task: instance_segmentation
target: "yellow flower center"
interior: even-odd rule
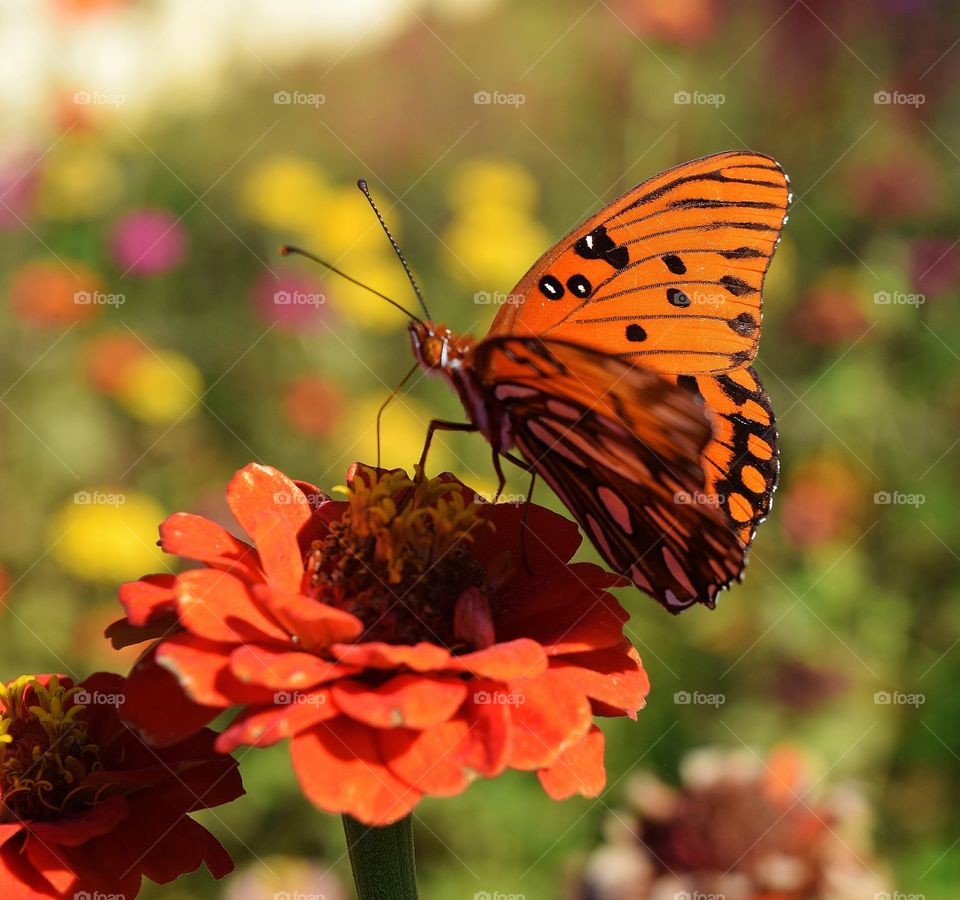
[[[476,533],[493,525],[479,514],[479,504],[466,501],[459,484],[435,479],[411,479],[402,471],[379,474],[373,469],[358,467],[346,490],[349,505],[344,517],[333,525],[325,539],[314,543],[308,560],[309,592],[316,598],[356,615],[366,626],[362,639],[406,644],[424,640],[458,650],[470,649],[469,640],[454,627],[457,601],[472,587],[487,595],[490,581],[487,571],[470,552]]]
[[[106,788],[84,784],[89,772],[101,769],[98,745],[88,739],[86,723],[77,719],[84,706],[70,701],[80,688],[65,688],[54,675],[46,686],[32,676],[23,676],[0,687],[0,821],[5,823],[32,820],[53,820],[94,805]]]

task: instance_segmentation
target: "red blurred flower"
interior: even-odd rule
[[[322,438],[327,436],[339,424],[344,406],[344,398],[337,386],[329,381],[315,376],[305,376],[289,383],[284,389],[283,408],[286,420],[293,428],[305,435]]]
[[[473,503],[475,494],[450,476],[414,483],[401,471],[382,473],[355,464],[348,473],[348,500],[337,502],[267,466],[250,465],[238,472],[227,489],[228,505],[256,548],[203,518],[179,512],[166,520],[159,529],[164,550],[207,564],[177,576],[153,575],[120,588],[127,616],[110,629],[116,645],[160,636],[132,672],[127,716],[155,741],[177,740],[230,706],[243,708],[217,742],[224,752],[242,744],[265,746],[290,736],[293,763],[305,793],[320,808],[379,826],[406,816],[424,794],[447,796],[462,792],[477,776],[494,777],[508,768],[536,771],[550,796],[596,795],[604,785],[603,740],[593,715],[635,716],[650,687],[636,652],[622,634],[626,614],[606,589],[622,581],[593,565],[567,563],[581,541],[576,525],[536,505],[527,510],[527,574],[520,553],[522,507]]]
[[[33,898],[115,895],[133,898],[139,892],[142,876],[163,884],[204,864],[217,879],[232,870],[233,862],[218,841],[187,814],[229,802],[244,793],[235,761],[214,751],[214,733],[205,729],[161,750],[150,749],[120,720],[117,711],[124,701],[124,682],[120,676],[99,672],[76,686],[64,676],[24,676],[0,688],[0,882],[6,896]]]

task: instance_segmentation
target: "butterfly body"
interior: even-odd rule
[[[471,422],[457,426],[435,421],[430,427],[480,431],[490,442],[500,474],[498,455],[506,455],[543,477],[576,518],[606,561],[674,613],[700,602],[712,608],[718,592],[742,576],[747,548],[771,504],[778,473],[776,434],[770,402],[751,364],[760,336],[762,282],[780,234],[791,197],[786,177],[773,159],[736,150],[687,163],[634,188],[569,233],[528,271],[482,340],[459,336],[444,327],[417,321],[409,326],[415,355],[422,368],[445,376],[457,393]]]

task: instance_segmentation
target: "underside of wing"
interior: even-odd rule
[[[614,201],[544,254],[511,293],[517,301],[501,308],[489,335],[531,335],[583,344],[669,374],[717,373],[744,366],[755,356],[760,334],[762,284],[786,217],[791,197],[786,176],[776,161],[756,153],[732,151],[684,164],[647,181]]]
[[[707,492],[726,514],[745,545],[751,543],[758,526],[767,516],[771,508],[779,474],[778,437],[770,399],[756,371],[751,366],[715,376],[679,376],[676,383],[702,398],[710,414],[713,426],[713,436],[702,453]]]
[[[700,399],[689,390],[652,371],[574,344],[529,338],[495,338],[477,345],[474,361],[490,410],[494,410],[506,440],[502,449],[514,446],[568,507],[606,562],[675,613],[698,602],[713,607],[718,592],[742,573],[745,547],[724,513],[711,500],[700,461],[711,436],[711,427]]]

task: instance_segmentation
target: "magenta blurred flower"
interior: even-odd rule
[[[910,268],[912,281],[917,291],[929,296],[941,295],[957,288],[960,284],[960,242],[943,239],[925,239],[914,242],[911,248]]]
[[[184,230],[175,216],[169,211],[162,209],[142,209],[129,214],[118,221],[114,227],[111,240],[111,250],[115,262],[122,270],[147,275],[162,274],[176,267],[184,258],[186,251],[186,238]]]
[[[294,274],[287,274],[277,277],[266,271],[254,284],[252,297],[254,312],[264,323],[292,332],[319,327],[329,317],[327,292],[324,286],[306,277]]]
[[[34,193],[40,169],[33,167],[34,161],[26,152],[21,150],[4,157],[0,162],[0,231],[15,230],[23,227],[23,223],[29,220],[32,210]]]

